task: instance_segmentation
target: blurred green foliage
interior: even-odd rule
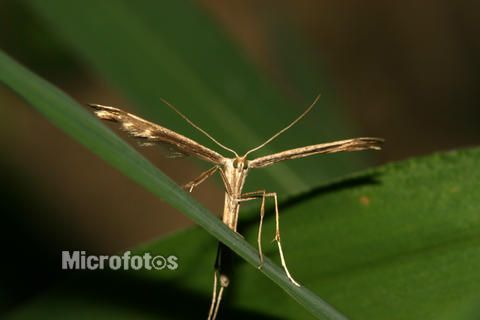
[[[480,151],[473,149],[416,159],[371,170],[325,184],[320,181],[361,168],[362,156],[343,155],[289,162],[251,175],[249,187],[268,187],[290,197],[280,199],[282,234],[288,262],[295,277],[352,319],[475,319],[478,314],[480,251],[478,236],[479,223],[477,167]],[[127,97],[142,115],[213,146],[160,103],[159,98],[165,97],[221,141],[241,152],[260,143],[291,120],[320,91],[323,95],[319,108],[307,119],[261,153],[342,137],[349,131],[336,105],[333,91],[325,77],[320,76],[299,39],[279,25],[276,30],[292,40],[288,47],[277,41],[284,74],[291,75],[288,94],[261,72],[194,1],[131,2],[125,1],[49,1],[27,0],[24,6],[11,5],[13,17],[33,14],[35,23],[23,29],[19,20],[12,20],[21,32],[15,36],[32,39],[23,48],[7,47],[10,53],[31,51],[28,56],[19,55],[20,60],[28,60],[41,71],[68,65],[81,71],[79,61],[92,68]],[[149,190],[176,206],[204,228],[185,231],[137,249],[163,255],[174,254],[180,257],[180,269],[174,272],[116,273],[109,272],[77,275],[10,314],[8,319],[83,319],[88,318],[145,319],[162,318],[189,319],[206,314],[210,297],[215,241],[205,230],[228,244],[250,263],[256,265],[256,253],[187,196],[150,164],[60,92],[21,69],[9,68],[10,61],[2,56],[0,78],[64,130]],[[224,318],[309,319],[307,308],[328,312],[328,307],[308,292],[290,288],[281,271],[268,263],[264,271],[307,307],[303,309],[252,267],[238,259],[221,313]],[[254,243],[258,211],[251,206],[242,224],[242,232],[250,243]],[[265,242],[266,254],[278,263],[277,252]],[[270,217],[266,222],[264,234],[273,236],[273,221]],[[42,38],[45,25],[58,37]],[[12,43],[13,32],[6,43]]]

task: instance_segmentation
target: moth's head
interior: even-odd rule
[[[248,169],[248,161],[246,158],[246,156],[241,157],[237,156],[233,161],[233,166],[236,170],[237,169],[243,170]]]

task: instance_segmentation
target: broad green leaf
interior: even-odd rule
[[[388,165],[337,181],[281,203],[282,238],[290,268],[296,278],[326,299],[352,319],[391,319],[395,320],[432,319],[478,319],[480,292],[480,175],[477,169],[480,159],[480,148],[438,154]],[[81,310],[90,310],[94,315],[100,314],[88,304],[107,298],[109,302],[106,308],[126,308],[137,311],[140,315],[147,310],[150,317],[175,318],[186,319],[205,316],[209,300],[215,244],[205,232],[199,229],[182,232],[138,249],[137,253],[149,252],[153,255],[176,255],[179,259],[179,269],[174,271],[114,273],[109,276],[87,275],[35,301],[11,319],[26,319],[33,314],[50,315],[42,310],[57,303],[65,314],[74,318],[76,309],[70,305],[82,298]],[[310,315],[279,291],[257,271],[238,260],[237,266],[232,272],[232,283],[227,292],[222,316],[227,319],[261,318],[266,319],[312,319]],[[252,219],[242,226],[250,243],[255,239],[256,221]],[[264,228],[265,240],[269,240],[273,233],[274,222],[271,217]],[[263,241],[267,256],[277,258],[277,252],[269,241]],[[78,285],[85,291],[78,295]],[[97,290],[110,286],[110,290]]]
[[[301,84],[303,91],[294,90],[294,95],[302,97],[293,101],[282,95],[232,43],[196,1],[147,1],[133,2],[124,0],[48,1],[29,0],[27,2],[75,52],[139,107],[140,114],[216,148],[210,141],[193,130],[161,103],[160,96],[169,100],[200,125],[223,143],[241,153],[261,143],[297,116],[319,93],[323,94],[317,109],[306,119],[256,155],[265,154],[274,151],[348,137],[345,127],[334,115],[338,113],[330,91],[319,78],[311,75],[315,68],[305,62],[299,50],[295,51],[296,64],[290,63],[288,68],[297,70],[295,79],[304,77],[303,81],[309,81],[308,86]],[[286,194],[299,193],[319,184],[323,179],[351,171],[360,166],[360,154],[350,155],[335,155],[335,161],[328,159],[307,160],[300,164],[293,162],[278,165],[253,176],[246,182],[252,189],[265,188]],[[98,103],[108,104],[108,101],[91,101]],[[290,46],[298,46],[286,39]]]
[[[6,55],[0,51],[0,82],[4,84],[43,114],[47,119],[116,168],[151,192],[182,212],[207,231],[225,244],[254,266],[259,264],[258,255],[253,248],[238,235],[229,230],[220,220],[210,213],[149,162],[86,111],[81,108],[77,103],[57,89],[18,64]],[[343,319],[343,317],[327,304],[304,287],[298,288],[289,281],[279,267],[267,260],[262,271],[308,310],[318,318],[329,319]]]
[[[282,238],[291,270],[297,278],[352,319],[476,319],[479,313],[477,307],[480,297],[480,175],[477,169],[480,160],[480,148],[434,155],[389,165],[329,184],[281,203]],[[266,281],[244,264],[240,263],[235,271],[230,299],[233,310],[255,310],[259,314],[296,319],[311,318]],[[172,277],[175,283],[181,282],[187,287],[210,294],[203,288],[209,284],[203,279],[210,267],[209,262],[214,253],[213,248],[205,259],[208,241],[199,230],[174,236],[141,249],[153,253],[179,255],[184,262],[179,272],[156,274],[162,278]],[[244,226],[247,239],[254,244],[257,221],[253,218]],[[272,217],[264,227],[265,240],[273,238],[274,222]],[[266,253],[271,257],[277,257],[277,250],[266,240],[264,246],[271,249]],[[206,268],[198,268],[197,261]]]

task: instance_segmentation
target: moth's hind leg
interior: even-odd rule
[[[222,243],[219,243],[215,262],[214,271],[214,280],[212,298],[211,305],[209,311],[208,320],[215,320],[217,316],[219,308],[223,295],[224,291],[229,285],[230,281],[224,270],[225,255],[227,254],[229,249],[225,247]]]
[[[214,275],[213,288],[211,305],[209,311],[208,320],[211,320],[214,312],[216,303],[217,295],[218,277],[217,270],[214,270]]]
[[[263,264],[263,255],[262,250],[261,241],[263,222],[265,211],[265,202],[266,197],[270,197],[274,198],[275,210],[275,214],[276,228],[274,240],[277,244],[279,251],[282,266],[289,280],[297,286],[301,286],[293,279],[287,267],[283,250],[281,243],[280,230],[279,218],[278,201],[276,192],[267,192],[264,190],[255,191],[243,194],[240,201],[246,201],[262,198],[260,214],[260,220],[257,240],[258,244],[258,248],[260,257],[260,263],[259,268],[261,268]]]
[[[257,237],[257,241],[259,254],[260,263],[258,266],[259,269],[261,269],[263,265],[264,261],[262,249],[261,238],[262,240],[262,232],[263,224],[265,209],[265,199],[266,191],[264,190],[260,190],[258,191],[250,192],[242,194],[241,198],[240,198],[239,202],[244,202],[261,198],[260,220],[259,225]]]
[[[281,260],[282,267],[283,267],[285,271],[287,276],[292,283],[299,287],[301,285],[297,283],[290,274],[290,273],[287,267],[282,247],[281,245],[280,234],[279,214],[278,205],[277,193],[275,192],[271,192],[273,193],[267,193],[266,196],[269,196],[274,198],[275,208],[276,230],[274,241],[277,243]]]
[[[215,269],[214,274],[214,280],[212,298],[211,305],[209,311],[208,320],[215,320],[218,313],[219,308],[223,295],[224,290],[229,284],[229,279],[226,275],[221,273],[219,270]],[[218,282],[220,282],[220,288],[218,289]],[[217,296],[217,292],[218,290],[218,295]]]

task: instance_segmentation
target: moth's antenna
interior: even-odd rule
[[[186,116],[170,103],[164,99],[160,97],[160,100],[179,115],[180,116],[188,123],[196,129],[205,135],[209,138],[215,143],[224,149],[233,153],[237,157],[239,157],[237,153],[233,150],[227,147],[219,142],[208,133],[204,130],[198,126]]]
[[[287,126],[278,132],[266,141],[260,145],[248,151],[244,156],[245,157],[250,153],[258,150],[266,145],[276,138],[281,134],[290,128],[294,125],[306,115],[315,105],[318,101],[320,97],[320,93],[315,99],[311,105],[298,117],[292,122]]]

